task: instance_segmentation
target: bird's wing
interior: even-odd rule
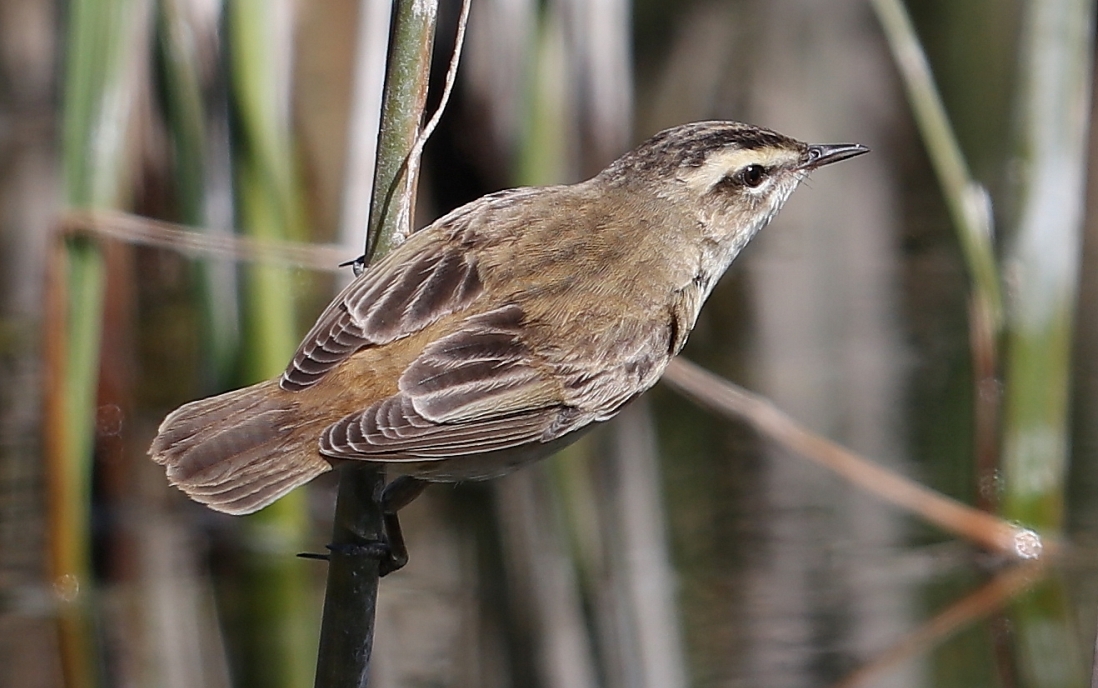
[[[496,212],[539,193],[538,189],[520,188],[502,191],[483,197],[444,216],[427,228],[413,234],[406,242],[358,277],[330,304],[304,339],[280,380],[280,386],[287,391],[297,391],[311,386],[338,364],[362,348],[384,344],[415,333],[448,315],[464,310],[483,292],[472,244],[483,239],[482,229],[499,220]]]
[[[414,250],[397,251],[358,277],[327,308],[304,339],[280,380],[281,387],[289,391],[297,391],[313,385],[338,364],[363,347],[385,344],[416,332],[449,314],[463,310],[481,293],[481,285],[472,253],[451,242],[413,235],[409,243],[415,242]]]
[[[321,454],[335,458],[386,460],[430,460],[496,451],[541,440],[546,441],[562,434],[576,410],[564,402],[559,383],[535,360],[523,339],[523,311],[516,305],[508,305],[468,318],[457,331],[429,345],[399,378],[399,392],[327,427],[320,439]]]

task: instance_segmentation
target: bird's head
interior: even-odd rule
[[[859,144],[808,144],[767,129],[731,121],[694,122],[660,132],[611,165],[603,174],[615,182],[655,191],[658,196],[694,214],[703,233],[735,254],[753,235],[773,218],[800,182],[815,168],[868,152],[868,148]]]

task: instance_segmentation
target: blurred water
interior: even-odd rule
[[[805,425],[962,501],[973,502],[977,487],[972,461],[972,396],[965,271],[936,186],[916,137],[912,137],[883,47],[858,3],[831,3],[825,8],[773,1],[719,14],[713,6],[693,12],[712,21],[681,22],[683,56],[706,40],[718,15],[751,30],[732,30],[729,64],[745,97],[715,99],[715,114],[746,118],[804,138],[856,140],[872,147],[873,155],[820,171],[736,263],[707,306],[685,355],[770,398]],[[1033,591],[1012,599],[1004,590],[1029,580],[985,555],[864,494],[803,460],[786,454],[723,421],[699,417],[665,391],[657,397],[669,508],[694,685],[1083,686],[1089,673],[1097,582],[1093,560],[1057,567]],[[963,48],[948,40],[958,21],[975,21],[988,6],[922,8],[924,17],[950,29],[931,35],[932,57],[946,57],[939,66],[977,172],[995,168],[990,159],[1002,155],[1003,120],[980,109],[984,127],[963,119],[973,108],[964,70],[981,69],[980,103],[1003,103],[1007,81],[987,61],[1009,49],[1011,14],[1001,15]],[[1091,415],[1079,409],[1071,517],[1084,541],[1093,539],[1095,454]],[[896,659],[910,634],[957,603],[962,605],[938,622],[957,622],[902,659]],[[1080,390],[1093,386],[1092,357],[1080,355]],[[1094,320],[1086,302],[1080,307],[1083,348]],[[674,111],[690,101],[681,85],[664,105]],[[676,43],[666,69],[674,70]],[[1089,405],[1082,390],[1076,404]]]

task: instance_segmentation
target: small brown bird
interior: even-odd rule
[[[433,482],[488,479],[548,454],[575,439],[584,430],[609,419],[658,380],[671,358],[681,350],[713,285],[748,241],[773,218],[799,183],[815,168],[868,151],[859,144],[809,145],[765,129],[733,122],[700,122],[661,131],[588,181],[566,186],[514,189],[492,194],[465,205],[417,233],[354,280],[321,315],[280,378],[185,405],[164,419],[149,454],[166,468],[169,481],[197,501],[232,515],[252,513],[343,460],[381,462],[397,472]]]

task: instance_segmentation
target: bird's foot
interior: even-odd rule
[[[384,487],[381,500],[386,538],[388,546],[388,553],[379,563],[379,575],[384,576],[405,566],[409,558],[397,512],[407,505],[422,493],[428,482],[409,476],[399,476]]]
[[[400,476],[388,484],[383,491],[381,500],[385,535],[384,540],[369,540],[358,543],[335,543],[325,546],[331,554],[309,553],[298,553],[298,557],[309,559],[330,561],[332,555],[355,557],[362,556],[379,559],[379,576],[383,577],[406,566],[409,558],[397,512],[416,498],[425,488],[428,482],[408,476]]]

